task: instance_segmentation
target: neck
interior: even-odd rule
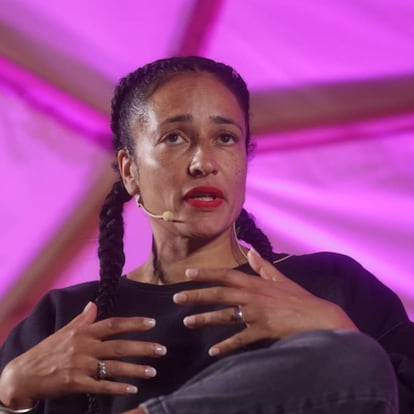
[[[185,272],[186,268],[196,268],[200,269],[213,268],[232,268],[240,265],[246,262],[246,258],[242,253],[234,236],[231,227],[227,232],[212,240],[200,240],[176,238],[168,238],[168,242],[158,242],[154,239],[152,252],[150,256],[144,264],[137,269],[128,274],[128,278],[146,283],[159,284],[170,284],[186,281]],[[246,248],[240,247],[244,251]]]

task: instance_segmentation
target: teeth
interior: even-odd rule
[[[210,201],[215,199],[215,197],[213,196],[201,195],[199,196],[195,196],[194,198],[198,200],[206,201]]]

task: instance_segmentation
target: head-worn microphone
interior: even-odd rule
[[[174,216],[172,212],[170,211],[164,211],[162,214],[158,215],[151,212],[146,209],[140,201],[140,194],[136,194],[136,202],[139,208],[141,208],[147,215],[152,217],[155,218],[161,219],[168,222],[173,221],[174,221]]]

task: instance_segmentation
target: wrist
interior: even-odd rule
[[[9,394],[8,398],[4,395],[2,395],[0,401],[0,414],[5,413],[28,413],[35,409],[38,405],[38,401],[26,398],[25,399],[12,398]]]
[[[16,366],[15,360],[13,360],[7,364],[0,376],[0,414],[9,412],[10,413],[28,413],[35,409],[37,406],[38,401],[22,393],[26,387],[22,383],[21,378],[19,378],[14,374],[20,370]]]
[[[17,414],[32,413],[36,409],[38,405],[38,401],[37,401],[28,408],[23,408],[15,409],[8,407],[7,407],[0,402],[0,414],[7,414],[5,413],[12,414]]]
[[[359,330],[343,309],[339,306],[335,304],[332,304],[333,311],[331,314],[331,328],[336,329],[344,329],[351,330],[356,332],[360,331]]]

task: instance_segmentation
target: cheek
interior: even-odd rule
[[[149,201],[154,198],[163,198],[167,197],[167,194],[171,194],[171,190],[175,188],[180,179],[178,171],[177,163],[171,163],[170,161],[166,161],[161,157],[155,157],[151,154],[147,154],[146,159],[141,159],[141,163],[139,167],[140,181],[140,187],[143,194],[145,194],[146,200]]]
[[[230,164],[231,165],[233,166],[233,173],[235,177],[239,180],[245,181],[246,180],[247,172],[247,159],[246,157],[242,157],[238,156],[240,157],[234,157],[234,158]]]
[[[159,167],[159,160],[155,156],[153,149],[149,144],[144,141],[139,143],[136,154],[137,160],[141,170],[151,169],[155,169]]]
[[[245,191],[247,174],[247,167],[246,160],[238,158],[231,160],[228,164],[228,171],[227,173],[232,186],[234,186],[234,191],[244,199],[244,195]]]
[[[157,152],[152,145],[142,143],[137,150],[137,159],[139,170],[140,177],[142,181],[155,181],[160,180],[164,176],[169,176],[174,169],[175,164],[167,154]]]

